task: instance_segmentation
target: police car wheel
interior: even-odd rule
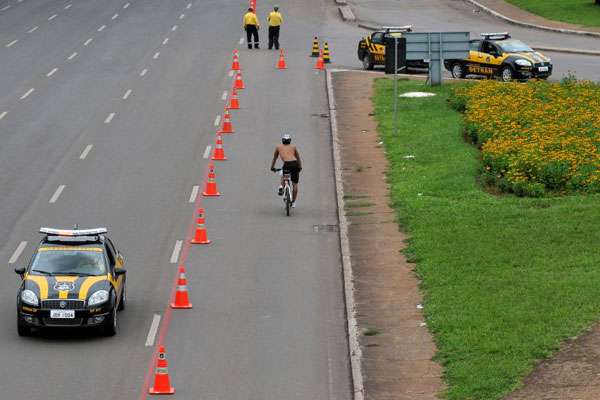
[[[103,332],[102,332],[104,336],[114,336],[117,332],[117,310],[113,309],[103,327]]]
[[[500,79],[504,82],[511,82],[514,78],[514,73],[512,67],[508,66],[506,66],[501,69],[500,74]]]
[[[453,78],[457,78],[460,79],[464,78],[464,69],[462,65],[463,64],[456,62],[458,63],[454,63],[451,68],[451,71]]]
[[[17,317],[17,331],[19,336],[22,337],[30,336],[31,334],[31,327],[28,326],[24,324],[18,316]]]
[[[373,63],[371,59],[371,57],[368,53],[364,55],[362,60],[363,68],[366,70],[372,70],[373,68]]]

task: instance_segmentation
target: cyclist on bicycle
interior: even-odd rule
[[[275,171],[275,163],[279,157],[283,162],[282,170],[284,175],[290,175],[293,186],[292,207],[295,208],[298,191],[299,174],[302,168],[302,165],[299,153],[295,145],[291,145],[292,137],[287,133],[282,136],[282,144],[276,146],[270,170]],[[282,174],[282,176],[278,190],[278,195],[282,196],[283,192],[284,179]]]

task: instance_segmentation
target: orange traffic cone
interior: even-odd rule
[[[227,108],[226,108],[224,113],[222,127],[220,131],[220,133],[228,134],[230,133],[234,133],[234,131],[231,120],[231,115],[228,110]]]
[[[175,296],[174,302],[171,303],[171,308],[178,309],[187,309],[192,308],[192,304],[189,301],[187,285],[187,281],[185,275],[185,269],[182,265],[179,269],[179,274]]]
[[[239,60],[239,56],[238,58],[237,52],[234,51],[233,59],[231,69],[233,71],[239,71],[241,70]]]
[[[228,159],[227,158],[224,153],[223,144],[221,135],[218,132],[213,153],[212,160],[220,161],[224,161]]]
[[[236,73],[235,86],[234,84],[235,89],[240,90],[246,89],[244,83],[242,79],[241,72],[238,71],[237,75]]]
[[[200,207],[197,211],[197,221],[196,219],[197,224],[196,231],[194,237],[189,243],[196,244],[208,244],[211,242],[207,236],[207,232],[204,226],[204,209]]]
[[[231,109],[240,109],[239,100],[237,95],[237,91],[234,86],[233,90],[232,88],[231,96],[229,106],[226,108]]]
[[[318,70],[323,70],[325,69],[323,57],[323,52],[321,51],[318,58],[314,68]]]
[[[220,196],[220,192],[218,192],[216,180],[215,181],[216,176],[214,170],[214,165],[211,161],[211,163],[209,163],[209,170],[207,180],[203,194],[203,196],[211,197]]]
[[[156,394],[175,394],[175,389],[170,385],[170,381],[168,371],[168,363],[166,359],[164,346],[160,346],[157,361],[155,372],[154,382],[153,386],[149,390],[149,394],[155,395]]]
[[[285,60],[284,56],[283,49],[280,50],[280,55],[277,67],[279,69],[287,69],[286,61]]]

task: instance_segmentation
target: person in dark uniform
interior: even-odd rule
[[[272,12],[268,15],[267,19],[269,26],[269,36],[268,47],[270,51],[274,45],[277,50],[279,49],[279,38],[280,28],[283,22],[283,18],[279,10],[279,6],[275,5]]]
[[[243,28],[245,29],[247,36],[247,44],[249,49],[252,49],[252,43],[255,49],[259,49],[259,38],[258,31],[260,27],[259,21],[251,6],[246,13],[243,18]]]

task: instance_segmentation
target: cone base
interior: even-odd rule
[[[166,395],[170,395],[175,393],[175,388],[171,387],[166,391],[158,391],[153,388],[150,388],[149,390],[149,394],[156,395],[162,394]]]
[[[227,159],[227,157],[222,157],[218,158],[212,157],[211,160],[218,161],[226,161]]]
[[[230,110],[238,110],[241,108],[238,106],[234,107],[230,106],[228,106],[227,109]]]
[[[219,192],[213,193],[209,193],[203,192],[202,195],[206,197],[217,197],[221,195],[221,193]]]
[[[186,305],[178,305],[174,303],[171,303],[170,307],[174,309],[190,309],[192,308],[192,304],[190,303]]]
[[[193,240],[190,241],[191,244],[210,244],[211,242],[210,240],[198,241],[197,241],[193,239]]]

